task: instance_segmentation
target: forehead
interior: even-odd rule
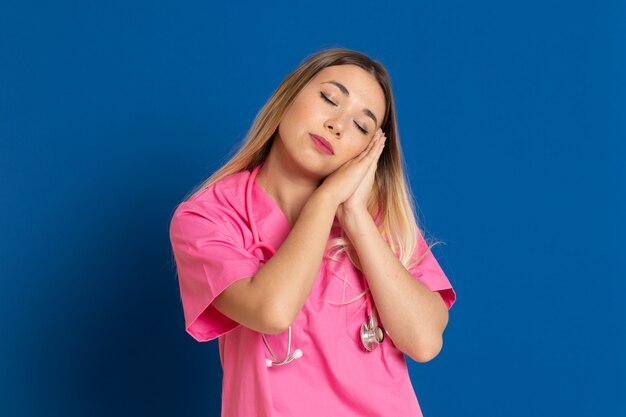
[[[379,119],[382,118],[385,106],[385,96],[382,88],[375,77],[360,67],[355,65],[338,65],[324,68],[312,79],[309,85],[313,87],[318,87],[322,85],[331,89],[339,90],[336,86],[323,82],[330,81],[336,81],[344,85],[349,90],[349,98],[370,109],[375,112]]]

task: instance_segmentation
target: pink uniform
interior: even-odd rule
[[[255,242],[246,211],[246,186],[251,178],[251,208],[259,239],[278,249],[287,237],[291,229],[282,211],[269,194],[253,180],[259,166],[251,172],[244,170],[219,180],[177,207],[170,225],[170,236],[177,267],[187,332],[198,341],[208,341],[219,337],[219,352],[223,370],[222,416],[234,417],[323,416],[423,416],[409,377],[404,354],[395,347],[387,335],[378,348],[370,352],[364,350],[360,337],[361,325],[368,319],[363,297],[354,302],[341,305],[362,293],[364,288],[362,272],[353,267],[345,253],[341,255],[339,263],[324,257],[312,289],[303,307],[293,323],[291,352],[299,348],[304,355],[284,365],[268,367],[265,359],[272,359],[260,333],[249,329],[220,313],[211,303],[220,293],[237,280],[254,276],[256,272],[271,256],[270,252],[259,249],[247,251]],[[455,291],[433,255],[429,253],[423,261],[409,272],[433,291],[440,291],[448,310],[455,303]],[[284,359],[287,350],[288,331],[275,335],[265,335],[277,358]],[[421,255],[427,247],[421,235],[415,256]],[[329,238],[339,236],[338,223],[334,223]]]

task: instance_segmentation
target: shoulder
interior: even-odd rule
[[[226,176],[218,180],[201,190],[197,192],[183,203],[196,204],[228,205],[236,204],[240,201],[244,195],[247,182],[250,176],[250,171],[243,170]]]
[[[193,219],[194,222],[200,221],[230,228],[227,226],[239,224],[246,218],[244,205],[246,188],[247,181],[250,175],[250,171],[244,170],[229,175],[214,182],[205,188],[197,192],[186,200],[178,204],[174,211],[171,221],[171,226],[186,222],[186,219]]]

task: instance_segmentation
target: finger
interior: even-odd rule
[[[370,151],[376,147],[378,139],[380,135],[380,131],[377,131],[372,138],[362,153],[360,154],[361,158],[368,154]]]
[[[375,180],[378,167],[377,158],[373,158],[365,168],[365,171],[362,176],[360,184],[369,184],[368,188],[372,186],[371,185]],[[367,165],[368,160],[362,163]]]
[[[381,138],[382,134],[382,130],[380,128],[375,134],[364,151],[359,155],[359,160],[361,160],[378,148],[380,138]]]
[[[369,151],[363,158],[370,158],[372,159],[369,161],[370,165],[373,161],[379,160],[378,159],[382,152],[386,139],[385,135],[381,133],[381,134],[378,138],[375,146],[371,149]]]
[[[373,156],[373,160],[370,165],[370,170],[372,175],[377,170],[378,162],[382,153],[384,146],[386,142],[386,137],[383,135],[380,139],[378,145],[376,149],[376,153]]]
[[[370,164],[367,171],[366,176],[367,177],[372,176],[370,177],[374,177],[378,166],[378,158],[374,158],[372,162]]]
[[[379,151],[378,156],[380,156],[381,155],[386,143],[386,135],[383,134],[383,135],[380,141],[379,147]]]

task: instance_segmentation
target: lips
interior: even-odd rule
[[[333,148],[329,141],[325,139],[326,138],[317,135],[311,134],[310,135],[312,139],[317,141],[328,150],[330,154],[334,154]]]

